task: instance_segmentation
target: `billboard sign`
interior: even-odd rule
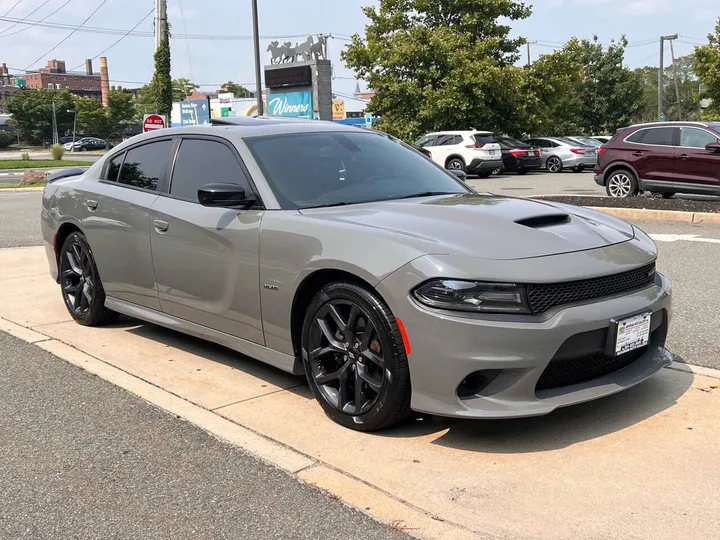
[[[298,117],[313,118],[313,100],[312,91],[304,91],[288,92],[271,94],[268,103],[268,115],[273,116]]]
[[[208,99],[199,99],[197,100],[184,100],[180,102],[181,118],[181,126],[189,126],[206,124],[210,124],[210,107]]]

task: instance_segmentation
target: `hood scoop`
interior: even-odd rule
[[[570,222],[570,215],[565,213],[553,213],[551,214],[544,214],[515,220],[515,223],[531,228],[537,229],[551,227],[566,224]]]

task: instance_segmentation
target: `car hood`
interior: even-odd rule
[[[336,225],[344,229],[349,227],[364,229],[375,234],[390,235],[407,247],[414,247],[424,254],[448,254],[499,260],[532,258],[594,249],[629,241],[634,237],[634,230],[630,224],[608,215],[585,208],[540,201],[483,194],[456,195],[369,203],[333,208],[306,209],[301,211],[304,216],[324,222],[323,229],[329,234],[333,233],[325,226]]]

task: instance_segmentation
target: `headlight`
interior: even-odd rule
[[[427,306],[440,309],[474,312],[495,313],[526,314],[531,313],[527,300],[525,287],[517,284],[451,280],[440,279],[425,283],[413,291],[413,295],[418,301]]]

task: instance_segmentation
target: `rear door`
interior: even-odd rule
[[[173,142],[172,137],[159,140],[153,139],[114,156],[106,165],[94,192],[88,194],[83,202],[87,208],[82,222],[84,231],[92,249],[107,296],[156,310],[160,310],[151,253],[150,236],[151,223],[150,208],[158,197],[159,186],[171,157]]]
[[[201,186],[211,183],[233,183],[241,185],[249,196],[256,192],[233,144],[219,137],[182,137],[171,172],[169,184],[152,207],[152,253],[162,312],[176,317],[260,344],[264,344],[260,308],[258,247],[260,228],[264,211],[261,205],[245,210],[201,206],[198,201],[197,191]]]
[[[718,142],[718,137],[712,133],[704,129],[692,127],[679,127],[679,145],[675,149],[675,158],[674,181],[680,190],[685,186],[692,188],[687,184],[694,184],[702,188],[712,191],[720,187],[720,154],[705,150],[706,144]]]
[[[433,161],[445,168],[448,157],[454,152],[455,138],[456,136],[452,134],[438,134],[435,138],[431,146],[425,146],[431,152]]]
[[[677,132],[677,128],[670,126],[643,128],[626,138],[623,152],[625,160],[635,169],[645,189],[652,189],[653,186],[666,188],[674,181],[675,159],[675,148],[674,143]]]

